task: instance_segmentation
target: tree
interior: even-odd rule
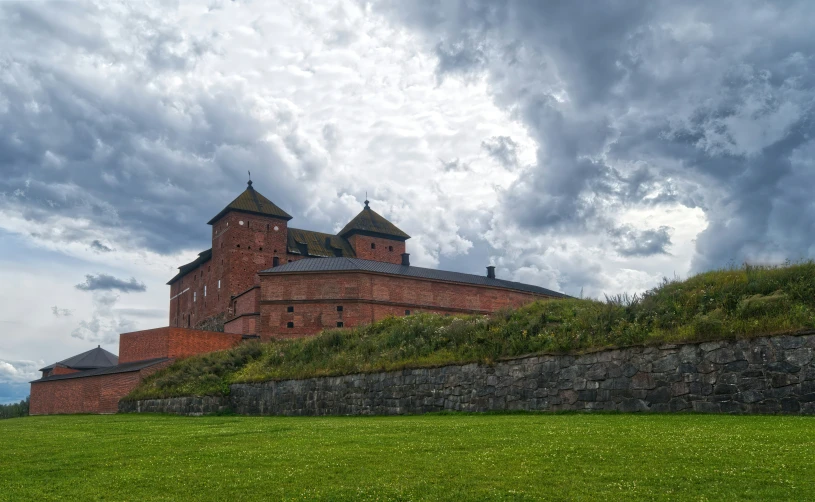
[[[29,406],[30,396],[27,396],[26,398],[18,403],[4,405],[0,405],[0,419],[21,417],[28,416],[29,412]]]

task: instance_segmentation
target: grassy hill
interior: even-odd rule
[[[744,337],[791,332],[815,327],[815,261],[775,267],[750,266],[707,272],[683,281],[664,280],[662,284],[640,296],[619,295],[601,301],[589,299],[567,299],[536,302],[518,309],[502,311],[492,316],[445,316],[426,314],[389,318],[373,324],[353,329],[330,330],[310,339],[244,344],[231,350],[193,357],[178,362],[148,379],[126,399],[196,395],[226,394],[230,383],[335,375],[479,361],[489,363],[497,359],[534,353],[565,352],[628,345]]]

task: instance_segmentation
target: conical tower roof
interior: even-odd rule
[[[401,230],[392,223],[368,207],[370,202],[366,200],[364,209],[355,217],[340,231],[338,235],[345,238],[349,237],[355,233],[383,236],[399,240],[405,240],[411,237]]]
[[[292,216],[287,213],[253,188],[251,179],[247,184],[247,189],[235,199],[213,218],[207,223],[211,225],[222,217],[229,211],[238,211],[248,213],[275,217],[286,220],[292,219]]]
[[[41,369],[40,371],[50,369],[57,365],[63,366],[68,368],[81,370],[84,369],[94,369],[115,366],[118,364],[118,356],[98,346],[98,347],[69,358]]]

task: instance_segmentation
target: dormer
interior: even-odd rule
[[[370,208],[368,199],[366,200],[364,209],[341,230],[338,235],[349,242],[358,258],[400,264],[402,260],[401,256],[405,251],[405,242],[410,236]]]

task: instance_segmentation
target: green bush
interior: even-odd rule
[[[589,299],[565,299],[538,301],[513,310],[504,309],[491,316],[447,316],[424,314],[388,318],[373,324],[352,329],[329,330],[309,339],[244,344],[233,349],[189,358],[178,362],[149,378],[130,395],[129,399],[186,395],[215,395],[228,393],[229,383],[347,374],[478,361],[488,363],[500,358],[547,352],[561,352],[649,343],[755,336],[815,327],[815,262],[806,262],[778,267],[749,265],[701,274],[682,281],[664,279],[659,286],[641,295],[616,295],[601,301]]]

